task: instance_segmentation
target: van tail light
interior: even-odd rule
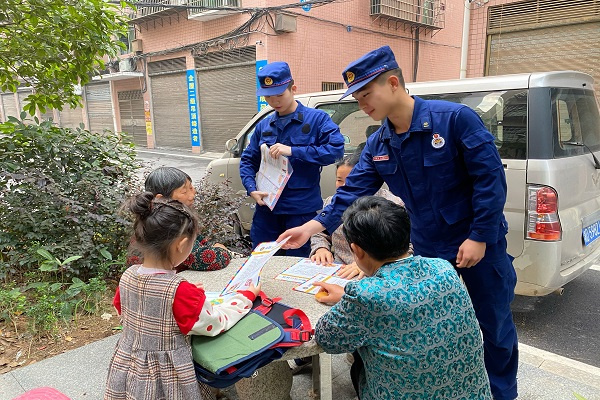
[[[526,239],[530,239],[544,241],[557,241],[561,239],[562,230],[558,215],[558,194],[553,188],[546,186],[528,186],[528,214],[526,235]]]

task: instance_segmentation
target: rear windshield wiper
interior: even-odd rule
[[[594,162],[595,169],[600,169],[600,163],[596,156],[594,154],[589,147],[582,142],[573,141],[571,142],[562,142],[563,144],[575,146],[585,147],[591,154],[593,158]]]

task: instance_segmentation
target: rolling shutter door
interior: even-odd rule
[[[253,62],[251,65],[236,66],[216,69],[200,70],[198,74],[198,87],[203,149],[209,151],[223,151],[225,141],[236,136],[257,111],[255,67]]]
[[[155,142],[157,147],[163,147],[191,149],[190,122],[188,109],[186,71],[186,61],[185,57],[148,63],[148,68],[151,84]]]
[[[106,130],[114,131],[114,122],[112,110],[112,104],[109,84],[97,84],[95,85],[87,85],[85,89],[86,93],[86,104],[89,121],[89,130],[93,132],[102,132]]]
[[[41,120],[43,121],[54,120],[54,114],[53,109],[47,107],[45,110],[47,112],[41,113]]]
[[[16,106],[15,100],[14,93],[9,93],[5,94],[2,94],[1,97],[3,105],[4,113],[4,117],[6,121],[8,116],[12,116],[16,118],[19,118],[19,113]]]
[[[600,82],[600,8],[600,2],[576,0],[531,0],[527,1],[505,4],[501,6],[490,7],[488,17],[488,48],[486,60],[486,75],[497,75],[527,72],[540,72],[558,70],[574,70],[587,73],[594,77],[596,82]],[[596,85],[596,93],[600,93],[600,85]]]
[[[124,132],[128,133],[133,141],[137,146],[147,146],[147,140],[145,126],[145,118],[142,92],[139,90],[133,90],[131,91],[124,91],[118,93],[120,115],[121,129]]]
[[[187,99],[187,94],[186,77],[185,72],[151,77],[151,81],[153,101],[154,121],[156,145],[160,147],[182,148],[187,149],[191,148],[190,126]]]
[[[60,126],[67,128],[77,128],[83,123],[83,119],[82,110],[79,106],[73,109],[69,108],[69,105],[64,105],[59,117],[60,119]]]
[[[197,71],[199,104],[200,108],[200,121],[203,150],[220,152],[224,151],[224,143],[229,139],[235,137],[245,125],[257,112],[256,83],[256,73],[255,69],[256,57],[256,46],[249,46],[229,50],[216,52],[210,52],[194,58]]]
[[[27,91],[18,91],[19,109],[19,114],[25,110],[23,108],[25,104],[25,98],[29,96],[32,92],[29,90],[25,90]],[[27,112],[27,116],[30,117],[28,113]]]

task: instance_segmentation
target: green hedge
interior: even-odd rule
[[[28,273],[37,271],[44,259],[38,251],[41,247],[60,260],[73,256],[81,257],[59,268],[63,279],[75,277],[85,280],[107,273],[99,268],[107,268],[107,259],[117,259],[127,250],[129,222],[118,212],[125,199],[131,195],[132,189],[140,187],[136,177],[135,149],[129,139],[107,132],[103,134],[94,133],[81,129],[70,129],[53,126],[50,122],[34,123],[23,122],[11,117],[8,122],[0,124],[0,278],[7,279],[12,276],[24,278]]]

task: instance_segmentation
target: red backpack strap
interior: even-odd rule
[[[273,304],[274,304],[281,300],[281,297],[277,297],[272,299],[267,296],[263,291],[261,291],[258,296],[261,300],[261,304],[255,308],[253,309],[258,312],[259,312],[264,315],[266,315],[271,311]]]
[[[310,321],[306,314],[302,310],[298,309],[289,309],[283,313],[284,320],[289,326],[293,326],[293,318],[296,317],[300,319],[301,324],[299,329],[292,328],[283,330],[290,333],[290,338],[295,341],[301,342],[305,342],[309,341],[314,333],[314,330],[312,329]]]

